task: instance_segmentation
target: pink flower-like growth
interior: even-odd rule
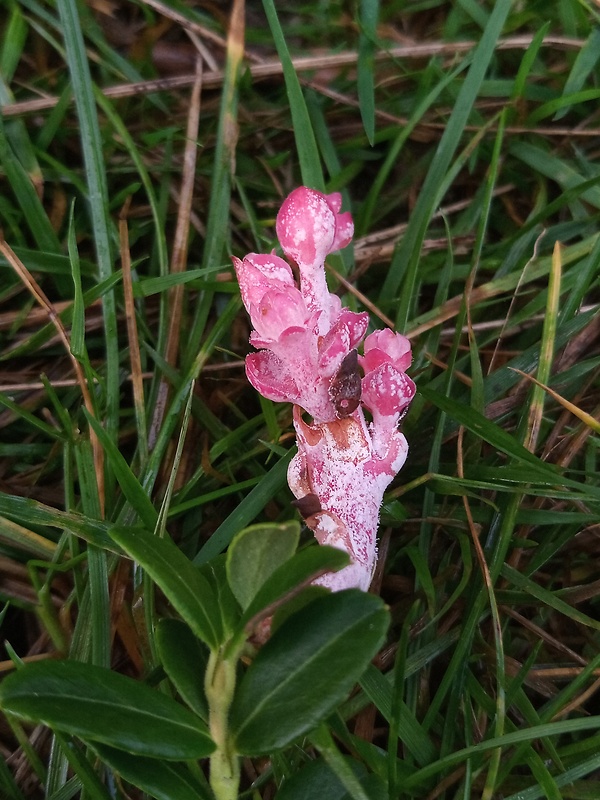
[[[254,326],[249,341],[258,350],[246,358],[246,371],[251,384],[268,399],[292,402],[299,451],[290,464],[287,478],[300,510],[319,542],[344,549],[352,559],[349,567],[321,578],[318,582],[335,590],[353,587],[368,589],[376,562],[376,534],[384,491],[406,460],[407,439],[398,430],[398,424],[416,390],[413,381],[404,373],[412,361],[408,339],[389,330],[375,331],[364,340],[364,355],[357,357],[357,350],[366,332],[369,315],[342,308],[339,298],[328,291],[324,263],[328,254],[350,243],[354,227],[350,213],[340,213],[341,195],[327,195],[301,186],[288,196],[277,215],[276,229],[284,254],[299,270],[299,286],[289,263],[275,255],[248,254],[243,260],[233,258],[243,302]],[[302,409],[312,416],[311,425],[302,419]],[[371,423],[365,420],[363,406],[371,413]]]
[[[324,264],[326,255],[350,241],[353,231],[353,224],[349,213],[338,213],[341,202],[340,195],[327,195],[302,187],[289,194],[277,217],[276,227],[284,253],[297,264],[300,275],[299,289],[289,265],[276,255],[249,254],[243,260],[233,259],[243,302],[253,324],[250,342],[259,351],[246,357],[247,378],[263,396],[276,401],[287,401],[301,406],[318,422],[332,421],[338,417],[329,392],[330,383],[338,371],[344,359],[361,341],[368,328],[368,313],[356,313],[341,307],[341,300],[327,289]]]

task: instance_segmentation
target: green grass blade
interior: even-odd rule
[[[451,164],[452,158],[459,144],[472,108],[494,53],[496,43],[502,30],[511,6],[510,0],[499,0],[495,4],[482,37],[473,54],[470,68],[456,100],[455,106],[443,134],[412,214],[411,219],[402,243],[393,260],[381,291],[381,299],[397,295],[405,269],[404,285],[396,318],[396,327],[400,330],[405,330],[414,301],[414,289],[422,243],[438,197],[436,187],[443,179]]]
[[[51,226],[49,220],[29,175],[13,151],[7,137],[7,125],[0,115],[0,161],[9,183],[22,209],[27,224],[40,250],[55,253],[61,252],[57,236]],[[23,140],[19,139],[22,149],[28,137]],[[2,101],[0,92],[0,105]]]
[[[583,89],[586,81],[592,73],[600,57],[600,27],[595,27],[590,34],[588,39],[585,44],[578,53],[569,75],[564,85],[562,97],[566,98],[579,92]],[[555,113],[554,121],[557,121],[564,118],[570,112],[570,105],[566,104]]]
[[[303,184],[320,191],[324,191],[324,180],[320,163],[319,151],[302,91],[276,10],[274,0],[263,0],[263,5],[282,66],[289,103]]]
[[[200,551],[194,560],[197,565],[205,563],[225,549],[235,534],[251,523],[264,507],[269,500],[285,485],[288,465],[294,453],[291,451],[276,463],[260,482],[244,499],[237,507],[217,528],[209,540]]]
[[[375,102],[374,79],[374,65],[375,43],[377,36],[377,29],[379,14],[379,0],[361,0],[359,10],[359,21],[360,31],[358,47],[358,72],[357,83],[360,111],[366,135],[370,145],[374,146],[375,136]]]
[[[57,5],[62,25],[67,59],[79,121],[82,147],[87,179],[89,208],[94,234],[94,238],[100,281],[108,280],[112,276],[114,259],[106,175],[104,165],[103,148],[95,102],[94,91],[77,6],[75,0],[58,0]],[[109,290],[103,297],[103,306],[107,380],[105,397],[106,411],[105,426],[110,435],[116,440],[119,426],[119,365],[116,304],[114,293]],[[107,499],[111,499],[115,480],[107,474],[106,485]]]

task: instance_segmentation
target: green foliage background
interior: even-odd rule
[[[598,677],[600,665],[598,610],[599,277],[600,8],[590,0],[531,2],[339,2],[314,0],[291,7],[281,3],[96,2],[5,0],[0,31],[0,405],[0,593],[4,601],[2,670],[47,657],[88,662],[181,697],[183,687],[164,677],[181,630],[160,627],[174,612],[148,571],[122,556],[120,546],[136,527],[170,538],[196,567],[211,561],[247,524],[294,519],[284,473],[292,453],[291,410],[257,398],[242,372],[249,330],[228,256],[275,248],[274,219],[283,197],[299,183],[341,193],[356,222],[355,246],[329,259],[330,284],[352,308],[371,311],[374,327],[388,324],[412,338],[418,395],[402,425],[411,446],[408,463],[386,496],[381,525],[381,566],[372,589],[388,603],[392,620],[386,644],[351,696],[310,737],[244,762],[242,788],[245,797],[326,797],[580,799],[600,796]],[[33,728],[6,714],[1,727],[0,793],[10,798],[136,797],[135,780],[119,751],[101,743],[92,751],[81,746],[76,732]],[[154,774],[154,759],[138,768],[173,795],[207,791],[202,761]]]

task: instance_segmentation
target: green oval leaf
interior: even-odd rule
[[[251,526],[240,532],[231,543],[227,555],[227,578],[232,591],[244,611],[273,572],[292,557],[296,550],[300,534],[300,524],[295,520],[282,524],[260,524]]]
[[[204,674],[208,660],[208,651],[194,635],[188,625],[180,620],[174,619],[162,619],[157,626],[155,640],[160,660],[165,671],[178,692],[190,708],[198,714],[204,721],[208,721],[208,714],[206,698],[204,692]]]
[[[0,686],[0,705],[4,710],[24,719],[75,735],[86,741],[104,743],[119,749],[153,758],[181,760],[205,757],[215,749],[206,726],[199,718],[167,696],[138,681],[100,667],[73,661],[45,661],[26,665],[5,679]]]
[[[196,635],[215,651],[223,641],[223,632],[221,616],[217,599],[208,582],[194,565],[170,539],[162,538],[139,531],[122,529],[110,531],[111,537],[135,560],[144,568],[161,589]]]
[[[270,615],[282,604],[301,591],[308,583],[324,573],[340,569],[349,563],[349,556],[343,551],[334,547],[315,545],[300,551],[274,571],[257,593],[243,616],[240,624],[244,628],[255,616],[266,610]]]
[[[127,781],[150,795],[157,800],[189,800],[194,797],[200,800],[210,800],[210,796],[203,787],[193,776],[187,767],[176,762],[167,762],[156,759],[134,755],[97,743],[91,745],[103,762]]]
[[[347,590],[318,598],[287,619],[260,651],[242,680],[232,706],[231,730],[237,752],[243,755],[257,755],[284,747],[316,726],[349,692],[383,642],[389,622],[389,614],[381,598],[356,590]]]

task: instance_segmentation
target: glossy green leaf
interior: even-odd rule
[[[342,783],[327,763],[321,758],[308,763],[283,783],[282,787],[276,796],[276,800],[313,800],[318,797],[325,798],[329,800],[350,800],[350,796]],[[345,760],[356,776],[366,794],[373,800],[386,800],[388,796],[382,779],[375,775],[366,773],[365,767],[347,756]]]
[[[94,742],[92,746],[101,759],[123,778],[158,800],[210,800],[210,796],[207,790],[194,777],[187,766],[176,762],[167,762],[141,756],[134,755]]]
[[[233,593],[244,610],[248,607],[255,596],[273,572],[292,557],[296,550],[300,535],[300,524],[296,520],[281,524],[262,524],[254,525],[240,532],[232,542],[227,554],[227,578]]]
[[[218,648],[222,641],[223,631],[217,599],[209,584],[199,571],[171,540],[138,532],[122,530],[109,532],[116,542],[149,573],[196,635],[213,649]]]
[[[178,619],[162,619],[156,628],[155,640],[160,660],[165,671],[178,692],[190,708],[207,722],[208,716],[206,698],[204,692],[204,675],[209,655],[208,651],[194,635],[188,625]]]
[[[104,743],[116,748],[149,757],[180,760],[205,757],[215,749],[205,724],[196,716],[170,698],[140,682],[107,669],[73,661],[45,661],[28,664],[4,680],[0,687],[0,704],[3,710],[24,719],[75,735],[86,741]]]
[[[326,572],[337,571],[349,563],[348,555],[343,551],[327,546],[312,546],[300,551],[274,571],[258,592],[244,613],[241,624],[245,625],[255,616],[266,609],[271,613],[284,602],[300,592],[308,583]]]
[[[287,619],[260,651],[242,680],[231,710],[231,730],[237,752],[246,755],[255,755],[284,747],[313,728],[331,712],[350,690],[383,643],[389,622],[389,614],[381,599],[357,590],[347,590],[318,598]]]
[[[277,603],[275,612],[271,620],[270,629],[272,633],[280,627],[288,617],[294,614],[319,597],[329,594],[330,590],[325,587],[313,584],[304,588],[297,593],[293,593],[282,600],[281,604]]]

